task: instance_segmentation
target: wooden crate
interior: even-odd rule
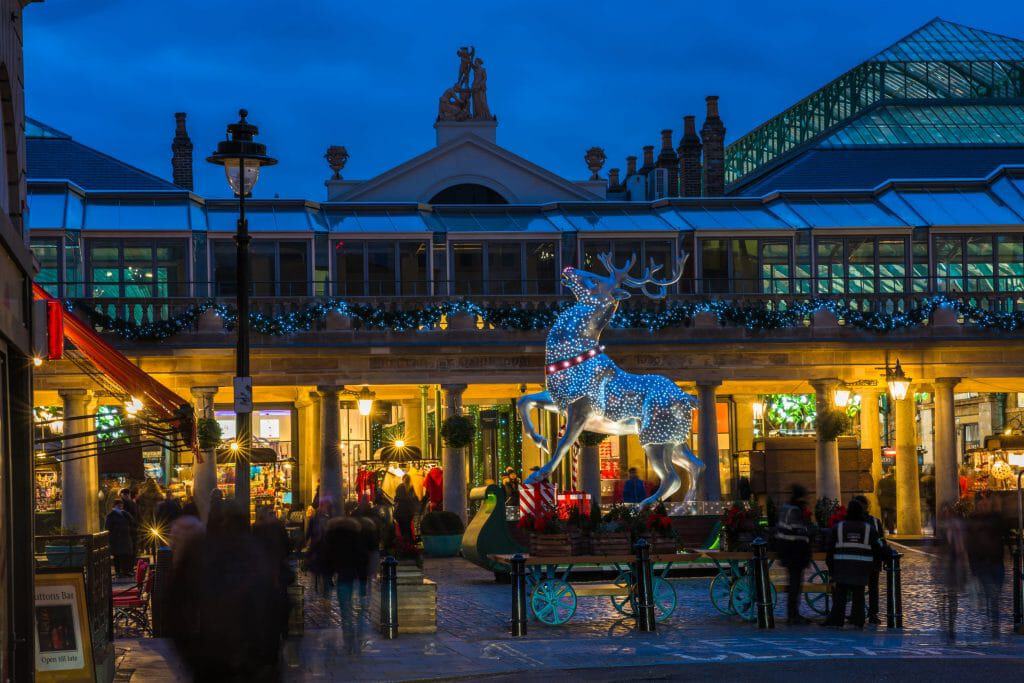
[[[530,538],[530,554],[533,556],[566,556],[571,554],[572,546],[568,533],[562,533],[560,534],[532,534]]]
[[[593,554],[606,556],[611,555],[627,555],[633,552],[629,536],[627,532],[616,532],[596,535],[591,538],[591,550]]]

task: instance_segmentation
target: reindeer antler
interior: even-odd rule
[[[620,281],[624,285],[640,289],[650,299],[661,299],[665,297],[669,286],[679,281],[682,276],[685,264],[689,255],[683,250],[677,260],[674,274],[670,279],[662,280],[653,279],[653,275],[662,269],[662,266],[655,263],[653,257],[640,278],[625,277]],[[653,285],[660,288],[660,291],[652,292],[648,290],[648,285]]]
[[[605,253],[599,254],[597,258],[607,270],[610,276],[612,276],[616,283],[616,285],[620,284],[628,278],[628,274],[636,261],[636,257],[635,253],[631,255],[629,259],[623,268],[616,268],[612,260],[612,253]]]

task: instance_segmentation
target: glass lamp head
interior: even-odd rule
[[[898,359],[894,369],[887,369],[887,384],[891,397],[895,400],[903,400],[906,398],[910,384],[910,378],[906,376]]]
[[[243,109],[239,111],[240,118],[238,122],[227,126],[227,138],[218,143],[215,153],[208,157],[207,162],[224,166],[227,182],[236,196],[249,196],[258,179],[260,167],[277,164],[276,160],[266,154],[266,145],[253,141],[259,129],[246,121],[247,111]]]

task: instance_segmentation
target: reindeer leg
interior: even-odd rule
[[[673,444],[649,444],[644,446],[645,453],[651,466],[659,477],[660,481],[658,489],[649,497],[641,502],[642,509],[656,504],[661,500],[665,499],[678,489],[681,484],[679,476],[673,465],[671,456]]]
[[[674,462],[688,472],[689,476],[689,480],[687,491],[684,497],[684,502],[690,502],[695,499],[697,488],[705,467],[703,463],[691,450],[685,442],[674,445],[672,453],[672,458]]]
[[[525,484],[535,484],[548,477],[553,470],[557,468],[563,458],[582,432],[591,411],[589,401],[585,398],[581,398],[569,406],[567,410],[567,419],[564,433],[559,440],[551,459],[538,470],[534,472],[525,480]]]
[[[529,437],[542,452],[548,453],[549,449],[545,438],[537,432],[532,421],[532,411],[536,406],[546,410],[557,411],[557,407],[546,390],[537,393],[524,395],[517,400],[517,408],[522,422]]]

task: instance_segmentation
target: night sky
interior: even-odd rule
[[[1024,4],[947,2],[598,2],[358,2],[176,0],[172,2],[49,0],[25,9],[25,77],[28,114],[98,149],[161,176],[169,177],[173,111],[187,111],[197,162],[197,193],[213,197],[228,194],[221,172],[203,162],[244,105],[279,165],[266,171],[254,194],[322,200],[329,172],[322,155],[329,144],[344,144],[350,153],[345,178],[367,179],[433,146],[438,97],[457,77],[456,47],[473,43],[487,68],[490,109],[499,119],[498,144],[572,180],[588,177],[582,154],[592,145],[605,147],[609,160],[604,168],[624,167],[626,154],[640,155],[642,144],[659,145],[659,130],[672,127],[677,144],[684,113],[703,119],[704,95],[718,94],[730,141],[936,16],[984,29],[1024,37]]]

